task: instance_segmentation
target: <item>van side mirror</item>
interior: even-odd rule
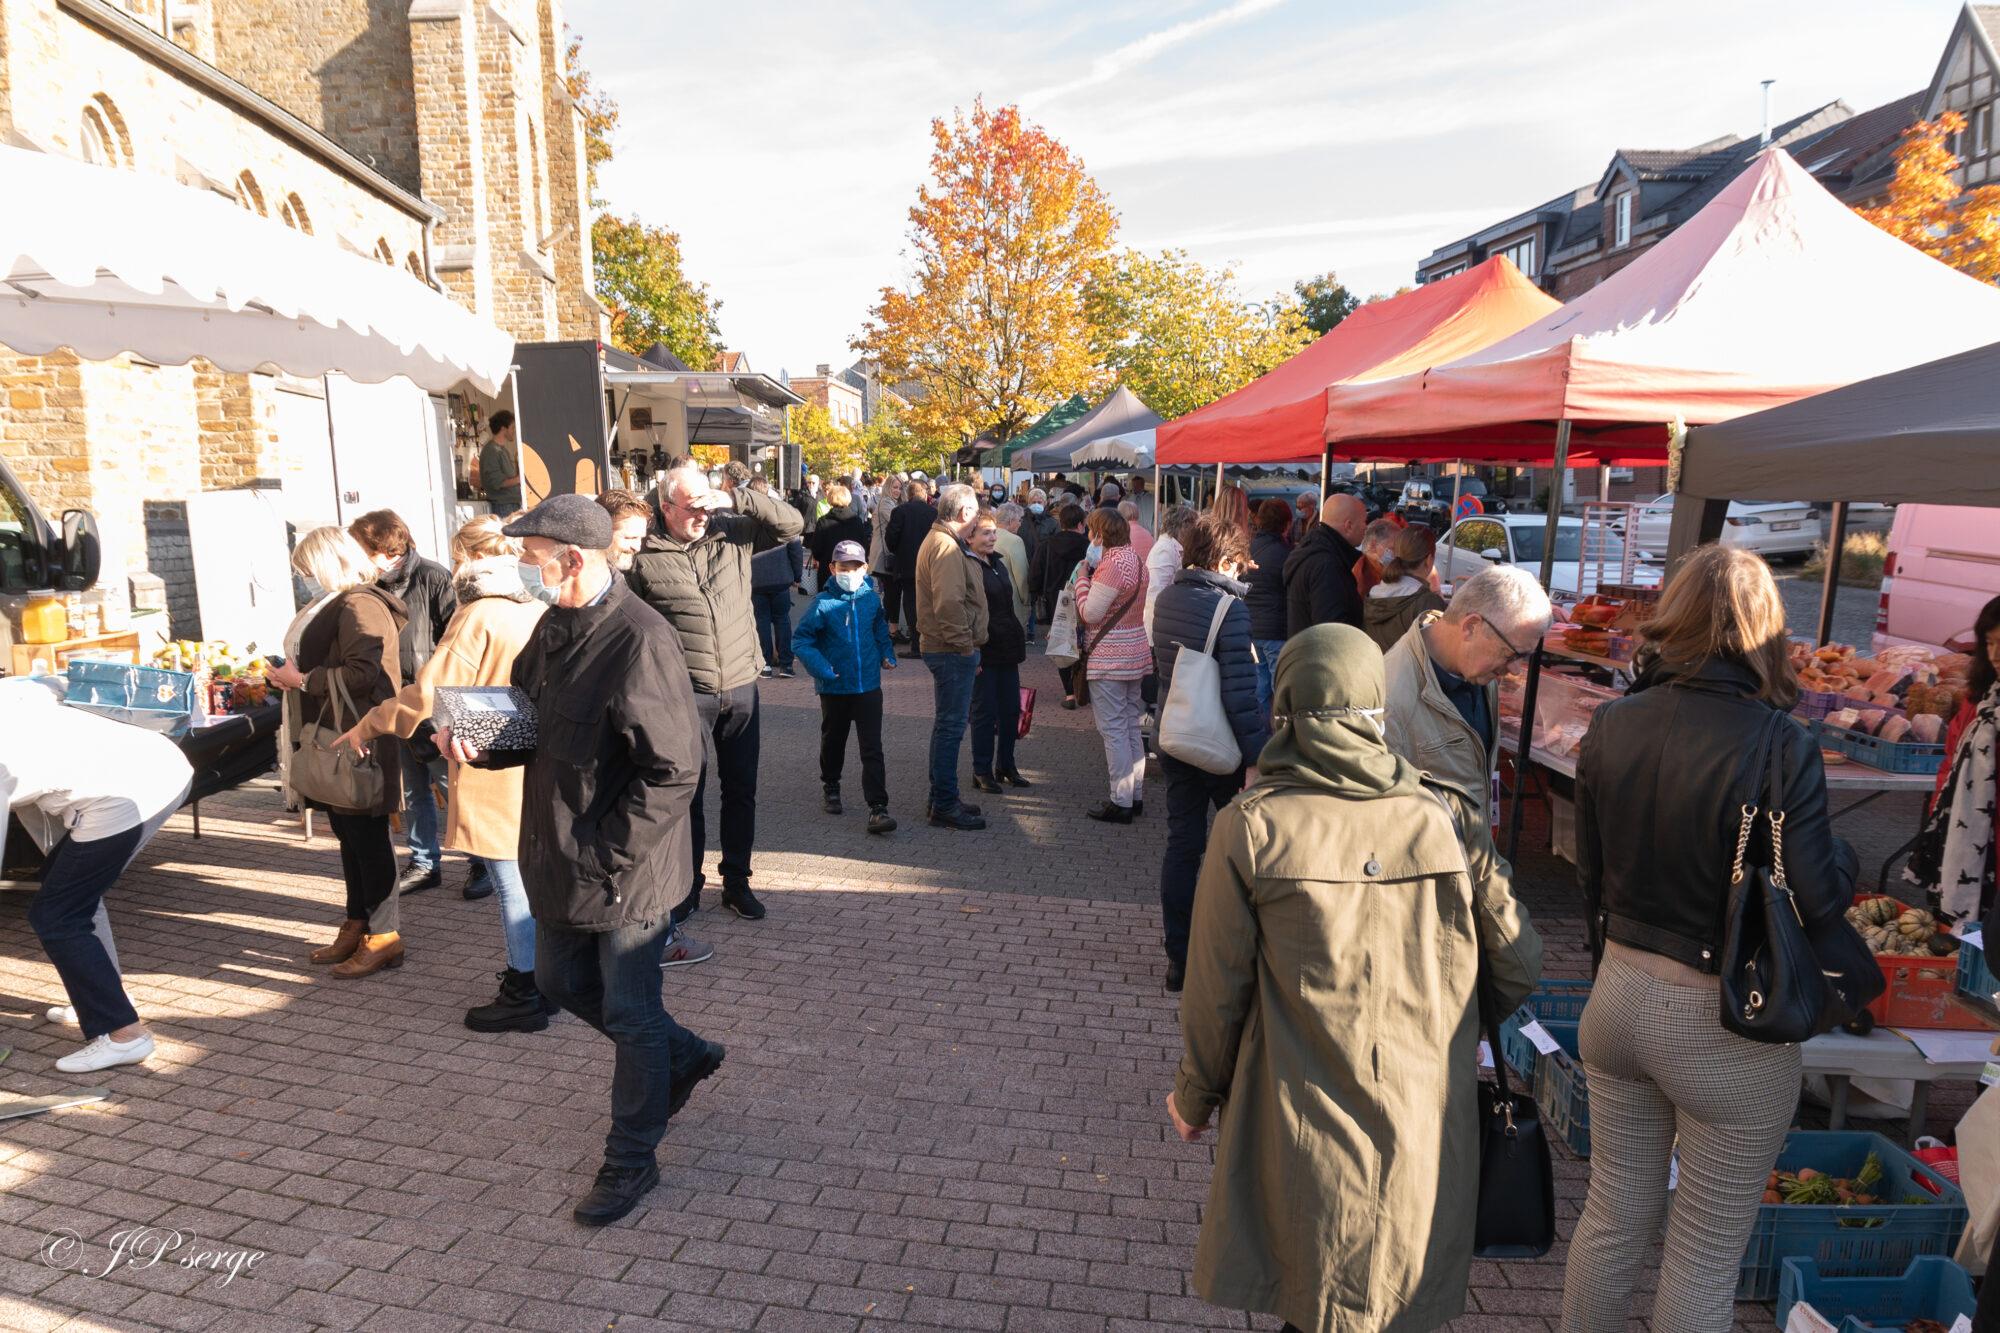
[[[95,515],[83,509],[64,512],[60,569],[56,584],[58,591],[73,592],[83,591],[95,586],[101,571],[102,555],[99,528]]]
[[[1489,547],[1480,552],[1481,558],[1492,561],[1498,561],[1503,559],[1503,552],[1498,548]]]

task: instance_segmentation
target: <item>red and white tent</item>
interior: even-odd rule
[[[1569,463],[1663,463],[1672,424],[1717,423],[2000,340],[2000,293],[1884,233],[1834,198],[1782,149],[1768,149],[1686,224],[1601,284],[1518,333],[1445,365],[1391,380],[1335,385],[1326,392],[1325,433],[1337,457],[1365,459],[1460,459],[1525,464],[1552,462],[1560,423],[1569,425]]]
[[[1365,304],[1300,352],[1248,385],[1158,428],[1156,455],[1159,464],[1245,464],[1319,460],[1324,448],[1325,391],[1329,385],[1351,380],[1393,377],[1455,359],[1501,339],[1560,307],[1521,273],[1510,260],[1496,256],[1468,271],[1393,298]]]

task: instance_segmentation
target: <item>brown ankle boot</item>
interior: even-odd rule
[[[344,962],[352,956],[364,937],[366,926],[366,919],[345,919],[334,941],[328,945],[309,953],[309,961],[315,964],[336,964]]]
[[[331,975],[337,978],[348,979],[363,977],[383,969],[401,966],[405,952],[398,932],[364,935],[359,947],[350,958],[332,968]]]

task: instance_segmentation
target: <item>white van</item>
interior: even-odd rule
[[[1981,608],[2000,593],[2000,509],[1926,504],[1899,505],[1891,530],[1873,640],[1874,650],[1898,644],[1964,647]]]

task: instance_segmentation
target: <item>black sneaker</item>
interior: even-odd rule
[[[1089,818],[1102,822],[1117,824],[1130,824],[1135,816],[1132,807],[1119,806],[1106,799],[1089,808],[1086,813]]]
[[[961,800],[955,808],[955,812],[976,817],[980,816],[983,812],[980,806]],[[936,812],[933,805],[927,804],[925,813],[927,818]]]
[[[773,679],[776,673],[772,667],[766,665],[759,670],[759,677],[762,679]]]
[[[747,885],[725,887],[722,894],[722,904],[740,917],[749,920],[763,920],[768,913]]]
[[[573,1219],[584,1226],[602,1227],[630,1214],[647,1193],[660,1183],[657,1163],[649,1162],[641,1166],[619,1167],[607,1164],[600,1167],[593,1187],[573,1209]]]
[[[397,879],[395,888],[398,893],[408,894],[436,887],[442,882],[441,871],[436,867],[420,867],[412,863],[407,863]]]
[[[931,826],[965,831],[980,830],[987,827],[986,822],[975,813],[970,812],[968,807],[962,806],[950,811],[931,810],[928,821]]]
[[[829,787],[824,790],[823,797],[823,808],[827,814],[841,815],[844,811],[838,787]]]
[[[490,897],[496,891],[493,877],[485,862],[475,861],[462,888],[462,897],[470,902]]]
[[[1169,993],[1177,994],[1182,991],[1185,977],[1185,965],[1169,961],[1166,972],[1165,981],[1165,990]]]
[[[474,1031],[491,1033],[510,1031],[532,1032],[543,1030],[549,1025],[550,1005],[537,989],[533,972],[521,972],[508,968],[497,974],[500,980],[499,992],[494,1002],[469,1009],[464,1018],[465,1026]]]
[[[897,827],[897,821],[888,813],[886,805],[871,808],[870,816],[865,830],[871,834],[886,834],[894,831]]]
[[[794,679],[796,675],[794,668],[788,665],[779,668],[776,673],[778,678],[785,679]]]
[[[684,1069],[674,1072],[673,1089],[667,1111],[669,1118],[683,1109],[697,1085],[717,1072],[724,1061],[725,1049],[720,1043],[701,1041],[702,1051]]]

